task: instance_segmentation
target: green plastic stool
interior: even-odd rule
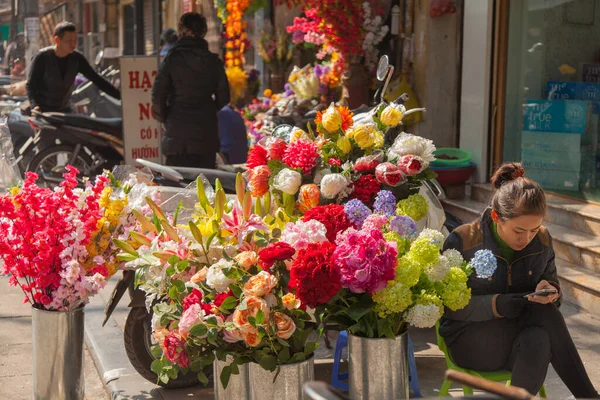
[[[436,325],[436,330],[437,344],[440,350],[444,353],[447,366],[448,369],[454,370],[475,376],[495,382],[506,382],[506,386],[510,386],[512,375],[511,371],[504,371],[484,372],[471,370],[460,367],[454,363],[448,351],[444,340],[439,333],[439,321]],[[445,379],[440,389],[439,396],[442,397],[447,396],[451,387],[452,382],[447,379]],[[473,389],[467,386],[463,386],[463,395],[473,395]],[[547,398],[545,387],[543,384],[538,394],[540,398]]]

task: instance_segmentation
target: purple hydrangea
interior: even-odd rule
[[[387,190],[380,190],[377,194],[374,204],[374,208],[375,212],[381,214],[385,215],[389,217],[396,215],[396,199],[394,195],[391,191]]]
[[[365,220],[371,214],[371,210],[363,203],[357,199],[352,199],[344,205],[344,210],[349,220],[358,228],[362,227]]]
[[[391,230],[397,233],[401,236],[412,240],[416,235],[416,225],[415,221],[411,218],[407,216],[397,216],[392,218],[390,222],[390,226]]]

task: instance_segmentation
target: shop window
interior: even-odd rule
[[[524,165],[529,177],[541,183],[543,187],[551,191],[600,202],[600,156],[598,140],[600,109],[600,3],[594,0],[523,0],[510,3],[507,67],[506,106],[503,151],[504,161],[520,160]]]

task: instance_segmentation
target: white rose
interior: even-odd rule
[[[222,293],[227,291],[229,284],[233,283],[234,280],[227,278],[223,272],[223,269],[233,267],[233,263],[222,259],[209,267],[206,277],[206,282],[208,286],[214,288],[217,292]]]
[[[394,143],[388,152],[388,157],[391,159],[396,159],[405,155],[413,155],[418,156],[428,162],[431,162],[435,160],[433,153],[437,149],[431,140],[403,132],[395,139]]]
[[[316,171],[313,182],[317,185],[320,185],[322,178],[326,175],[331,173],[331,170],[328,168],[323,168],[325,169],[320,169]]]
[[[329,199],[333,199],[345,189],[348,187],[348,180],[344,175],[340,174],[328,174],[323,177],[321,181],[321,193],[325,198]]]
[[[300,173],[296,171],[285,168],[280,171],[274,178],[273,187],[278,190],[290,195],[294,195],[297,193],[302,181],[302,177]]]

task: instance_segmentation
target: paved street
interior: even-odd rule
[[[123,348],[122,331],[128,310],[127,301],[123,301],[105,328],[100,327],[105,302],[109,297],[116,280],[112,279],[107,288],[86,307],[86,342],[94,355],[86,350],[86,399],[99,400],[109,398],[102,386],[100,376],[104,376],[114,399],[129,399],[133,400],[158,399],[180,400],[193,398],[208,399],[213,397],[212,389],[198,387],[169,391],[158,387],[144,379],[134,371],[127,359]],[[8,287],[7,278],[0,276],[0,399],[31,399],[31,322],[29,306],[21,304],[22,296],[18,289]],[[435,344],[434,332],[430,330],[412,330],[411,334],[417,353],[417,365],[423,396],[436,397],[446,368],[443,357]],[[594,383],[600,388],[600,343],[599,339],[600,322],[571,307],[563,307],[572,334]],[[329,380],[331,372],[332,352],[323,346],[319,350],[315,373],[318,380]],[[569,393],[551,368],[546,383],[549,395],[553,399],[569,399]],[[458,397],[460,390],[456,388],[450,393]],[[101,372],[97,373],[93,359]]]

